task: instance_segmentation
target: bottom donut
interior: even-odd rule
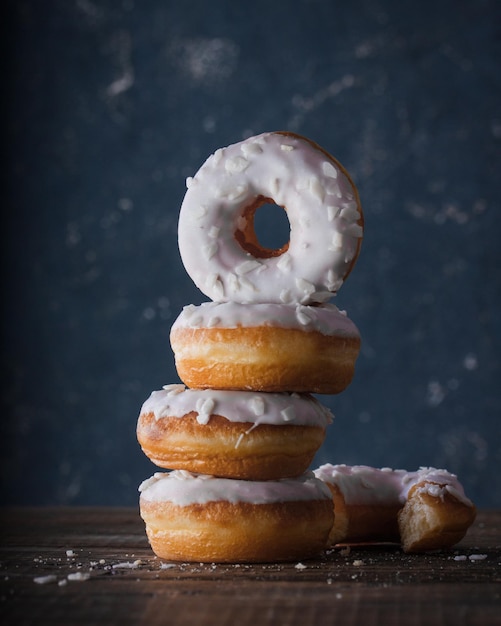
[[[298,478],[273,481],[247,481],[192,474],[182,469],[166,473],[156,473],[140,485],[140,514],[146,525],[146,532],[152,549],[159,558],[173,561],[212,562],[263,562],[290,561],[315,557],[325,549],[334,518],[331,492],[324,482],[316,478],[310,472]]]

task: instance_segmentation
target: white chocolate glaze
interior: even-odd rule
[[[406,502],[410,489],[419,484],[418,491],[437,497],[442,497],[448,493],[467,505],[473,505],[466,496],[463,488],[455,475],[450,473],[446,470],[427,467],[422,467],[418,471],[410,472],[405,470],[385,468],[380,469],[362,465],[351,466],[324,464],[314,471],[316,477],[337,487],[341,492],[347,505],[367,505],[402,506]]]
[[[187,272],[201,291],[215,302],[233,301],[243,303],[271,302],[288,304],[326,302],[338,291],[356,259],[363,234],[363,218],[357,190],[342,166],[311,142],[299,136],[277,132],[262,134],[218,150],[208,158],[193,178],[187,180],[187,190],[179,216],[178,240],[181,257]],[[276,256],[256,257],[236,240],[235,233],[245,231],[250,220],[245,210],[260,200],[273,202],[286,210],[290,225],[290,241],[287,250]]]
[[[240,391],[188,389],[182,384],[167,385],[161,390],[153,391],[141,408],[141,414],[153,413],[157,420],[166,417],[180,418],[193,411],[197,413],[197,421],[201,424],[208,424],[211,415],[220,415],[232,422],[250,423],[256,426],[260,424],[283,425],[301,425],[325,427],[332,422],[333,416],[329,409],[316,400],[313,396],[294,393],[273,393]]]
[[[197,306],[192,304],[185,306],[172,326],[172,331],[181,328],[228,328],[270,326],[319,332],[324,335],[339,335],[353,337],[360,337],[358,329],[346,314],[338,309],[334,304],[328,303],[316,306],[297,305],[288,305],[272,303],[244,304],[233,302],[218,303],[214,302],[207,302]]]
[[[332,499],[331,493],[324,482],[314,477],[313,473],[309,472],[298,478],[273,481],[252,481],[220,478],[204,475],[193,474],[184,470],[177,470],[166,473],[157,472],[150,478],[144,481],[139,487],[141,499],[151,502],[170,502],[176,505],[185,506],[192,504],[205,504],[212,501],[226,501],[232,503],[245,502],[255,504]]]

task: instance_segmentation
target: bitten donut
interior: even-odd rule
[[[354,265],[359,254],[363,233],[363,216],[357,190],[349,175],[339,162],[311,140],[289,132],[273,132],[259,135],[217,151],[207,159],[194,177],[187,179],[187,191],[180,210],[178,236],[181,257],[188,274],[203,293],[216,302],[231,301],[243,303],[271,302],[308,304],[327,301],[337,292]],[[257,209],[268,202],[284,207],[290,224],[290,241],[279,249],[267,249],[258,242],[254,227],[254,215]]]
[[[192,305],[185,307],[172,326],[170,336],[177,372],[182,381],[189,387],[282,392],[286,391],[336,394],[347,388],[353,378],[355,364],[360,348],[360,335],[354,323],[334,305],[329,303],[319,306],[264,304],[245,305],[229,303],[204,303],[198,306]]]
[[[464,490],[455,475],[441,469],[425,468],[412,472],[387,468],[379,469],[361,465],[353,466],[325,464],[314,471],[315,476],[325,482],[332,491],[335,513],[335,522],[329,536],[329,544],[365,542],[399,542],[405,552],[419,552],[450,547],[462,539],[475,518],[476,512],[474,505],[465,495]]]
[[[301,475],[307,470],[316,452],[323,442],[327,425],[332,421],[332,413],[311,396],[285,393],[281,394],[251,392],[185,389],[184,385],[174,384],[153,392],[142,406],[137,426],[137,437],[143,451],[152,462],[163,468],[188,470],[192,472],[230,478],[253,480],[273,480]]]
[[[276,481],[242,481],[191,474],[182,470],[168,473],[157,473],[140,485],[140,513],[146,525],[146,532],[152,548],[157,556],[165,560],[204,562],[271,562],[304,559],[318,555],[324,549],[333,520],[332,496],[325,484],[310,473],[299,478]]]

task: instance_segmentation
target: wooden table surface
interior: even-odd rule
[[[465,539],[454,550],[422,555],[404,555],[397,546],[335,548],[316,560],[288,564],[230,565],[162,562],[153,555],[146,540],[143,523],[135,509],[99,508],[6,509],[1,511],[1,566],[0,619],[2,625],[45,624],[70,626],[74,624],[113,624],[253,626],[278,625],[302,626],[395,624],[416,625],[501,625],[501,512],[481,511]]]

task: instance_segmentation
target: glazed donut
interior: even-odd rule
[[[324,548],[333,520],[333,511],[331,495],[325,484],[310,473],[299,478],[276,481],[242,481],[193,474],[180,470],[167,473],[157,473],[140,485],[140,513],[146,525],[146,532],[152,549],[159,558],[173,561],[216,562],[270,562],[303,559],[318,555]]]
[[[197,473],[249,480],[273,480],[301,475],[307,470],[316,452],[323,442],[327,425],[332,421],[332,413],[311,396],[294,394],[278,394],[254,392],[186,389],[184,385],[174,384],[153,392],[142,406],[137,426],[137,437],[143,451],[152,462],[162,468],[186,470]]]
[[[207,159],[194,177],[187,179],[187,191],[180,210],[178,240],[181,257],[187,272],[201,291],[215,302],[231,301],[245,303],[273,302],[290,304],[326,302],[337,292],[354,265],[359,253],[363,232],[363,216],[357,190],[346,170],[328,153],[310,140],[290,132],[274,132],[258,135],[217,151]],[[267,249],[258,242],[254,227],[254,213],[265,203],[274,203],[284,208],[290,223],[290,241],[279,249]]]
[[[185,307],[171,328],[170,338],[179,377],[188,387],[251,390],[271,392],[303,392],[336,394],[344,390],[351,382],[360,348],[360,335],[354,323],[334,305],[329,303],[317,306],[266,304],[245,305],[229,302],[225,303],[204,303],[198,306],[190,305]]]
[[[329,544],[365,542],[399,542],[405,552],[419,552],[450,547],[461,540],[474,520],[476,513],[474,505],[465,495],[463,488],[455,475],[443,470],[432,468],[423,468],[414,472],[385,468],[379,469],[361,465],[353,466],[324,464],[314,471],[315,476],[325,482],[332,492],[335,512],[335,521],[329,537]]]

